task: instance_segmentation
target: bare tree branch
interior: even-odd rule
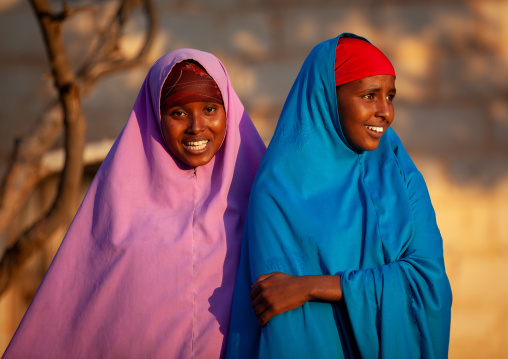
[[[115,14],[115,18],[108,22],[109,26],[105,31],[108,36],[101,36],[97,45],[91,52],[90,58],[86,61],[84,65],[78,72],[78,77],[83,84],[82,88],[85,93],[89,91],[89,86],[93,86],[100,78],[118,71],[126,70],[134,67],[142,63],[145,59],[154,41],[157,27],[157,18],[154,6],[151,0],[140,1],[138,0],[127,0],[122,2]],[[142,6],[143,11],[148,22],[144,42],[134,57],[128,58],[120,52],[121,31],[134,7],[139,4]]]
[[[48,149],[52,147],[61,134],[63,124],[60,105],[56,99],[43,113],[32,132],[27,136],[17,140],[8,167],[7,172],[0,186],[0,232],[5,230],[26,200],[39,180],[40,166],[41,157]],[[88,59],[76,75],[82,97],[90,92],[99,79],[116,71],[126,70],[136,66],[144,61],[155,36],[156,20],[154,8],[151,0],[141,2],[149,24],[144,42],[137,54],[131,60],[124,57],[119,60],[117,55],[114,60],[109,60],[106,65],[104,58],[95,55],[114,51],[118,52],[120,37],[119,35],[110,36],[111,31],[117,34],[121,31],[119,24],[125,24],[126,12],[132,11],[132,0],[128,0],[121,3],[113,18],[109,21],[107,29],[100,31],[102,41],[90,52],[94,55]],[[111,54],[105,58],[112,58]]]
[[[62,6],[62,11],[58,12],[49,12],[47,13],[43,12],[39,13],[39,16],[45,17],[49,17],[53,23],[62,22],[80,12],[93,10],[89,7],[84,7],[72,9],[69,8],[68,4],[65,0]]]
[[[59,94],[59,101],[63,110],[63,118],[65,129],[65,142],[66,156],[64,168],[61,175],[60,186],[55,202],[47,214],[40,219],[23,233],[13,247],[9,248],[0,263],[0,291],[3,292],[7,287],[12,276],[22,263],[41,247],[45,241],[58,227],[60,223],[71,215],[75,205],[83,171],[83,153],[85,142],[85,120],[82,114],[78,87],[75,76],[69,63],[61,31],[62,22],[54,19],[47,0],[30,0],[31,4],[37,16],[46,47],[50,66],[56,88]]]
[[[29,0],[37,16],[45,42],[52,74],[59,96],[46,110],[34,130],[28,137],[18,140],[5,177],[0,187],[0,232],[6,229],[25,202],[40,179],[40,165],[42,156],[55,142],[64,128],[66,160],[61,176],[60,186],[57,196],[50,210],[20,235],[11,247],[7,249],[0,263],[0,295],[4,292],[13,276],[30,256],[37,251],[60,225],[68,222],[75,210],[83,169],[83,150],[85,143],[85,119],[81,111],[80,95],[89,92],[98,79],[114,72],[128,69],[140,64],[145,58],[155,36],[156,20],[152,0],[122,0],[117,11],[102,34],[102,39],[91,53],[92,55],[75,75],[71,68],[65,49],[61,29],[62,21],[80,11],[91,10],[87,8],[70,10],[65,3],[63,10],[57,13],[52,11],[47,0]],[[122,29],[131,11],[141,3],[149,24],[144,42],[137,54],[132,58],[127,58],[119,52]]]
[[[0,187],[0,232],[6,229],[27,199],[39,180],[40,167],[43,154],[54,144],[61,133],[62,127],[62,111],[59,103],[56,99],[48,106],[32,131],[27,137],[16,140],[15,147],[8,164],[8,169]]]

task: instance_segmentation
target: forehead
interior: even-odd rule
[[[374,76],[366,77],[361,79],[350,82],[340,86],[338,87],[346,90],[357,91],[368,90],[380,90],[395,91],[395,77],[391,75],[376,75]]]

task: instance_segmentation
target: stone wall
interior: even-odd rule
[[[315,44],[344,32],[352,32],[365,36],[385,52],[394,64],[397,74],[396,118],[393,125],[427,181],[444,241],[445,260],[454,295],[450,349],[450,358],[508,358],[508,287],[506,279],[508,272],[508,21],[508,0],[459,0],[368,0],[346,1],[318,0],[158,0],[160,31],[149,61],[145,66],[125,74],[119,74],[102,81],[91,95],[84,100],[85,113],[88,119],[87,138],[90,143],[114,139],[124,124],[148,68],[163,53],[179,47],[191,47],[215,53],[225,64],[235,88],[265,141],[269,142],[285,98],[305,57]],[[42,75],[48,70],[39,30],[27,2],[20,0],[3,0],[0,6],[0,172],[4,168],[14,137],[27,132],[51,95],[51,82]],[[23,283],[0,298],[0,353],[7,344],[26,306],[18,303]],[[64,28],[73,60],[78,63],[93,20],[91,15],[83,15],[69,21]],[[139,30],[145,24],[135,19],[125,48],[134,48],[139,42]],[[54,241],[44,260],[32,264],[32,271],[43,272],[64,231]],[[71,6],[82,2],[70,1]]]

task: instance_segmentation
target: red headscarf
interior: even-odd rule
[[[183,61],[174,65],[163,86],[161,93],[161,110],[170,107],[168,106],[182,105],[194,102],[207,102],[223,104],[221,93],[217,85],[211,76],[197,63],[188,61]]]
[[[358,38],[344,37],[340,37],[337,46],[335,56],[335,84],[337,86],[367,77],[378,75],[391,75],[395,76],[395,72],[391,63],[385,55],[377,48],[369,42]]]

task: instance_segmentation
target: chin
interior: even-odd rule
[[[363,151],[373,151],[377,149],[378,147],[378,145],[374,146],[372,146],[368,148],[367,148]]]
[[[355,146],[355,148],[361,151],[373,151],[377,149],[379,145],[379,142],[372,144],[366,144],[358,146]]]
[[[194,159],[190,161],[182,161],[186,164],[192,167],[197,167],[202,166],[208,164],[211,160],[211,158],[206,158],[204,159]]]

